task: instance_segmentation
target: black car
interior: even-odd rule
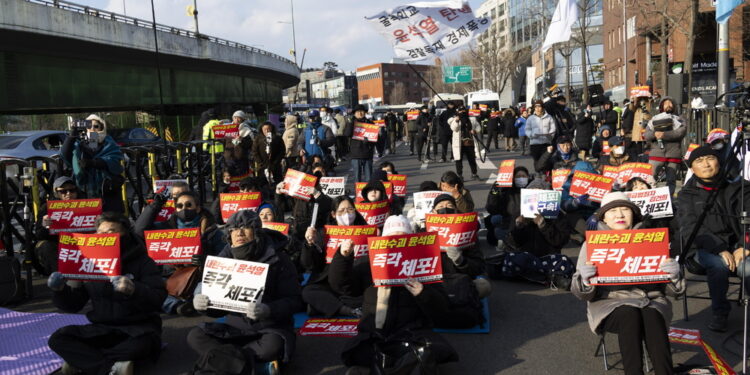
[[[108,129],[108,135],[112,136],[112,137],[118,145],[122,147],[137,146],[144,146],[155,145],[163,142],[161,138],[145,128],[118,128],[116,129]]]

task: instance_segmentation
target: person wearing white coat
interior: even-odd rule
[[[476,142],[474,138],[474,134],[481,131],[481,126],[476,119],[469,117],[465,107],[460,107],[456,115],[447,121],[452,132],[452,149],[453,157],[455,161],[456,172],[463,180],[463,161],[464,157],[468,161],[472,175],[472,179],[477,180],[481,180],[477,174],[477,166],[475,154],[476,150]]]

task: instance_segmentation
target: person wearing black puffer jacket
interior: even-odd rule
[[[48,346],[65,361],[61,373],[112,374],[133,374],[133,361],[147,358],[157,360],[161,349],[161,334],[162,322],[159,313],[167,292],[158,268],[152,259],[148,257],[144,244],[132,232],[128,219],[119,213],[104,212],[96,221],[97,233],[120,233],[121,276],[112,277],[111,282],[91,281],[84,282],[68,281],[57,271],[49,277],[47,285],[53,290],[52,302],[58,308],[69,313],[76,313],[85,307],[90,300],[92,309],[85,314],[91,324],[66,326],[59,329],[50,336]]]
[[[514,169],[513,176],[513,187],[500,187],[495,183],[488,193],[486,209],[490,215],[489,220],[485,220],[485,225],[487,229],[487,241],[493,246],[503,249],[503,242],[509,230],[515,229],[515,218],[520,216],[520,189],[526,187],[531,179],[528,171],[525,167],[519,166]]]
[[[261,220],[254,211],[246,210],[235,213],[228,219],[225,229],[229,238],[229,245],[218,255],[222,257],[268,264],[269,268],[261,301],[248,303],[247,310],[244,314],[216,310],[209,308],[210,301],[207,295],[196,295],[193,301],[196,311],[207,312],[209,316],[226,316],[225,323],[210,322],[201,324],[190,331],[187,338],[188,345],[201,356],[210,356],[214,350],[222,351],[228,343],[242,353],[244,361],[238,367],[251,369],[261,363],[270,363],[272,367],[277,368],[277,361],[289,362],[293,354],[296,337],[293,328],[293,314],[303,309],[300,287],[294,266],[282,249],[288,241],[287,237],[276,231],[261,228]]]
[[[576,126],[574,142],[577,149],[584,152],[584,155],[588,155],[592,147],[592,139],[595,129],[595,125],[592,117],[591,106],[589,106],[580,113],[576,121]]]
[[[354,124],[359,123],[367,123],[372,124],[373,122],[366,118],[367,109],[362,105],[357,105],[354,109],[354,117],[352,121],[353,125],[346,130],[345,136],[350,139],[350,144],[349,151],[354,172],[355,182],[369,181],[371,177],[373,168],[373,159],[375,147],[375,143],[364,140],[351,139],[353,134]]]

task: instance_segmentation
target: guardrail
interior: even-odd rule
[[[60,0],[24,0],[28,2],[57,8],[90,16],[150,29],[154,28],[154,22],[123,15],[104,10]],[[191,31],[157,23],[156,30],[182,36],[198,39],[202,39],[225,46],[246,50],[250,52],[268,56],[290,64],[295,64],[290,60],[273,53],[239,43]]]

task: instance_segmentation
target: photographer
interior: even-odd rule
[[[449,125],[452,132],[452,149],[453,159],[455,160],[456,172],[463,181],[463,159],[467,160],[472,173],[471,178],[475,180],[481,180],[477,174],[477,165],[475,157],[475,142],[473,138],[474,134],[481,133],[481,127],[475,119],[469,117],[465,107],[461,107],[456,115],[448,120]]]
[[[606,100],[603,104],[603,112],[601,113],[599,121],[601,125],[607,125],[614,129],[618,128],[619,119],[619,115],[616,111],[612,109],[612,101]]]
[[[112,137],[108,136],[106,122],[96,115],[87,116],[85,129],[74,126],[71,130],[61,149],[61,156],[66,165],[73,169],[73,179],[77,188],[87,193],[88,198],[103,198],[103,212],[124,212],[121,187],[124,182],[122,175],[123,169],[122,162],[124,158],[121,150]]]
[[[659,104],[659,114],[655,116],[649,121],[645,135],[645,139],[651,144],[650,149],[649,162],[653,167],[653,175],[656,180],[662,166],[666,168],[666,181],[672,195],[675,192],[677,168],[682,161],[681,141],[686,136],[687,128],[682,118],[674,114],[674,104],[671,98],[665,97]]]
[[[285,148],[283,140],[280,136],[276,134],[276,128],[274,124],[270,122],[264,122],[261,128],[261,133],[256,136],[252,148],[252,158],[256,166],[255,170],[258,177],[266,178],[269,184],[283,180],[281,166],[281,162],[285,154]]]
[[[589,156],[589,151],[592,147],[592,140],[595,129],[594,122],[592,118],[592,112],[591,107],[589,104],[579,115],[576,124],[575,139],[575,145],[582,153],[581,157]]]
[[[555,120],[556,130],[555,138],[565,135],[573,139],[575,128],[575,123],[572,115],[567,107],[567,100],[561,93],[559,89],[556,89],[549,94],[549,99],[544,102],[544,110]]]

